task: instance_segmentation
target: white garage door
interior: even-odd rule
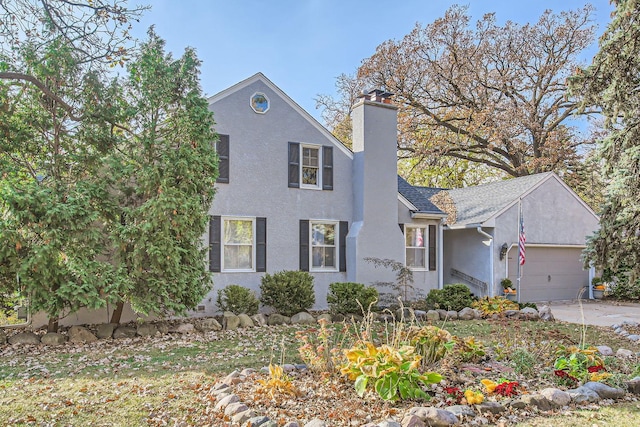
[[[538,247],[526,246],[526,262],[522,269],[520,302],[539,301],[566,300],[577,299],[581,289],[588,285],[588,271],[584,270],[581,259],[582,248],[552,247]],[[509,251],[509,278],[516,284],[518,250],[516,246]],[[582,298],[589,297],[586,290]]]

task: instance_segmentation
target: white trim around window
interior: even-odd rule
[[[339,269],[339,253],[340,249],[339,228],[339,221],[309,220],[309,264],[311,272],[337,272]]]
[[[300,175],[299,180],[300,184],[300,188],[322,190],[322,185],[323,161],[322,157],[323,147],[319,145],[300,143]]]
[[[222,217],[222,272],[256,272],[256,219],[253,217]]]
[[[427,266],[429,265],[428,260],[427,241],[428,243],[428,228],[426,225],[418,226],[411,226],[405,225],[405,265],[412,270],[420,271],[424,271],[428,270]]]

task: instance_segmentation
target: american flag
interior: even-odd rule
[[[424,243],[423,239],[423,235],[421,229],[419,228],[417,228],[416,235],[416,246],[419,247],[423,247]]]
[[[524,222],[522,212],[522,208],[520,205],[519,231],[519,265],[525,265],[525,246],[526,240],[524,226]]]

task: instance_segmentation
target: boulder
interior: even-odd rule
[[[244,328],[249,327],[254,327],[254,323],[250,316],[244,313],[238,315],[238,316],[240,323],[240,327]]]
[[[413,407],[408,410],[408,415],[414,415],[418,417],[429,426],[438,427],[443,427],[460,424],[458,418],[451,412],[433,407]]]
[[[611,387],[603,383],[590,381],[586,383],[582,387],[589,389],[597,393],[601,398],[606,399],[619,399],[625,396],[625,391],[621,389],[617,388]]]
[[[172,328],[171,331],[172,332],[183,334],[189,334],[194,333],[197,331],[192,323],[181,323]]]
[[[521,318],[523,318],[527,320],[537,320],[540,318],[539,313],[535,308],[530,307],[526,307],[521,310],[520,309],[520,314]]]
[[[12,345],[14,344],[27,345],[33,345],[40,344],[40,337],[32,332],[22,332],[12,336],[8,339],[8,343]]]
[[[261,427],[265,425],[265,424],[271,420],[265,416],[258,416],[251,418],[241,425],[244,427]]]
[[[461,416],[470,417],[475,417],[476,415],[476,411],[471,406],[467,405],[454,405],[444,408],[444,409],[450,412],[459,417]]]
[[[137,333],[137,329],[131,326],[118,326],[113,333],[113,338],[116,339],[127,338],[131,338],[135,337]]]
[[[634,352],[630,350],[621,348],[619,349],[618,349],[616,353],[616,357],[625,358],[630,358],[634,356]]]
[[[42,344],[55,346],[59,345],[63,345],[66,341],[66,337],[64,335],[57,333],[49,332],[42,336],[41,339]]]
[[[567,390],[567,393],[571,396],[572,402],[578,404],[598,402],[601,399],[597,392],[582,386],[575,389]]]
[[[304,427],[328,427],[328,426],[325,421],[321,420],[317,418],[314,418],[314,419],[304,425]]]
[[[448,320],[457,320],[458,318],[458,312],[453,310],[446,311]]]
[[[402,420],[402,424],[399,424],[393,421],[389,422],[385,422],[384,426],[391,427],[389,426],[411,427],[426,427],[425,422],[421,420],[418,416],[414,415],[406,415]],[[384,424],[378,424],[378,426],[382,426]]]
[[[224,410],[225,415],[230,417],[235,415],[249,410],[249,409],[244,403],[240,402],[236,402],[228,404]]]
[[[265,315],[261,313],[259,313],[257,314],[251,317],[251,318],[255,325],[262,326],[266,326],[267,324],[267,319]]]
[[[114,331],[117,326],[116,324],[112,323],[105,323],[103,324],[99,324],[97,327],[96,334],[97,338],[102,339],[109,339],[113,337],[113,335]]]
[[[551,311],[551,308],[547,305],[545,305],[539,308],[539,316],[541,320],[546,321],[554,321],[555,319]]]
[[[300,312],[291,317],[291,323],[294,324],[312,325],[316,324],[316,320],[313,316],[306,312]]]
[[[437,309],[439,310],[435,310],[439,313],[440,320],[447,320],[448,318],[447,314],[447,310],[441,309]]]
[[[159,333],[163,335],[167,334],[170,330],[170,326],[168,322],[166,321],[160,321],[156,323],[156,327],[157,327]]]
[[[223,314],[223,325],[224,329],[229,330],[233,330],[237,329],[240,325],[240,319],[233,313],[229,311],[225,311]]]
[[[520,401],[524,402],[526,406],[533,406],[537,408],[542,411],[547,411],[551,410],[553,406],[549,400],[545,397],[540,394],[527,394],[529,395],[524,395],[520,397]]]
[[[629,392],[634,394],[636,395],[640,395],[640,377],[636,377],[626,383],[627,388]]]
[[[204,318],[199,321],[194,327],[201,332],[218,331],[222,330],[222,325],[216,319],[211,317],[212,318]]]
[[[613,356],[614,354],[613,349],[612,351],[611,347],[605,345],[601,345],[596,347],[599,353],[603,356]]]
[[[215,406],[215,410],[218,411],[224,410],[227,406],[233,403],[239,402],[239,398],[236,394],[231,394],[224,397],[217,402]]]
[[[250,409],[247,410],[236,414],[232,416],[232,423],[235,425],[241,425],[256,415],[254,411]]]
[[[471,320],[475,318],[476,318],[475,310],[469,307],[464,308],[458,312],[458,319],[463,320]]]
[[[553,406],[558,407],[563,407],[567,405],[571,402],[571,396],[567,392],[554,388],[546,388],[542,390],[541,389],[540,394],[549,400]]]
[[[332,318],[330,314],[329,313],[325,313],[320,315],[319,315],[317,319],[317,322],[320,323],[320,321],[325,321],[326,323],[330,323],[332,322]]]
[[[426,317],[429,322],[437,322],[441,319],[439,311],[434,310],[431,310],[427,311]]]
[[[157,327],[153,324],[149,323],[141,323],[143,324],[138,324],[137,329],[136,331],[137,335],[144,337],[151,336],[155,336],[158,331]]]
[[[477,405],[477,407],[480,413],[486,413],[499,414],[505,411],[506,409],[503,405],[497,402],[491,401],[485,401]]]
[[[82,326],[77,326],[71,326],[68,332],[69,341],[73,343],[89,343],[94,342],[98,340],[98,338],[86,328]]]
[[[290,324],[290,318],[277,313],[276,313],[269,315],[267,322],[269,326],[288,324]]]

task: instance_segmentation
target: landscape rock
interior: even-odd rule
[[[233,403],[239,402],[240,398],[235,394],[231,394],[224,397],[216,403],[214,410],[219,411],[224,410],[227,406]]]
[[[507,318],[518,319],[520,316],[520,310],[505,310],[504,315]]]
[[[394,422],[389,422],[385,421],[385,426],[395,425],[402,427],[426,427],[425,422],[420,419],[417,415],[406,415],[402,420],[401,424]],[[378,424],[379,427],[383,424]]]
[[[473,309],[474,317],[474,319],[482,319],[484,315],[482,311],[478,309]]]
[[[195,326],[197,330],[203,332],[218,331],[222,330],[222,325],[216,319],[211,317],[212,318],[204,318],[197,322]]]
[[[34,333],[26,331],[28,332],[22,332],[12,336],[8,339],[8,343],[12,345],[14,344],[27,345],[33,345],[40,344],[40,337]]]
[[[630,350],[621,348],[619,349],[618,349],[616,353],[616,357],[625,358],[630,358],[634,356],[634,352]]]
[[[228,416],[232,416],[246,411],[250,409],[243,403],[241,402],[234,402],[227,405],[224,410],[224,414]],[[252,417],[247,417],[250,418]]]
[[[290,320],[292,324],[312,325],[316,324],[316,320],[313,316],[306,312],[301,312],[292,316]]]
[[[167,334],[170,330],[170,326],[168,322],[166,321],[160,321],[156,323],[156,326],[159,333],[163,335]]]
[[[629,392],[638,395],[640,394],[640,377],[636,377],[626,383],[627,388]]]
[[[599,353],[603,356],[613,356],[614,354],[613,349],[612,351],[611,347],[605,345],[601,345],[596,347]]]
[[[250,409],[247,410],[239,413],[234,414],[232,417],[232,423],[235,425],[241,425],[245,422],[252,418],[256,415],[254,411]]]
[[[276,313],[274,313],[269,316],[267,320],[267,324],[270,326],[288,324],[290,324],[290,318],[286,316]]]
[[[447,318],[450,320],[457,320],[458,318],[458,312],[453,310],[449,310],[448,312],[447,310]]]
[[[138,324],[137,329],[136,331],[137,335],[144,337],[151,336],[155,336],[158,332],[158,330],[155,324],[149,323],[141,323],[143,324]]]
[[[117,328],[116,328],[114,332],[113,333],[113,339],[127,338],[131,338],[135,337],[137,332],[136,328],[134,328],[130,326],[121,326]]]
[[[583,387],[594,391],[603,399],[619,399],[624,397],[625,391],[621,389],[612,387],[607,385],[603,383],[591,381],[583,385]]]
[[[634,342],[636,342],[640,340],[640,335],[636,334],[630,334],[632,335],[628,335],[627,338],[628,339]]]
[[[441,309],[437,309],[439,310],[435,310],[439,313],[440,319],[441,320],[447,320],[447,310]]]
[[[63,335],[58,333],[49,332],[42,336],[41,339],[42,344],[49,345],[61,345],[65,343],[67,338]]]
[[[89,343],[94,342],[98,340],[98,338],[86,328],[82,326],[71,326],[68,332],[69,341],[73,343]]]
[[[102,323],[104,324],[99,324],[97,327],[96,334],[97,338],[102,339],[108,339],[112,338],[115,329],[117,325],[112,323]]]
[[[196,330],[193,324],[191,323],[182,323],[177,325],[171,330],[171,331],[175,333],[186,334],[194,333]]]
[[[243,427],[260,427],[262,426],[269,421],[269,418],[265,416],[257,416],[247,420],[244,424],[243,422]]]
[[[575,389],[567,390],[567,392],[570,396],[573,402],[577,404],[582,404],[588,402],[592,403],[601,400],[600,396],[593,390],[581,386]]]
[[[281,427],[300,427],[298,423],[294,421],[290,421],[286,423]]]
[[[417,320],[425,320],[426,318],[427,312],[423,310],[414,309],[414,314]]]
[[[521,310],[520,311],[520,316],[523,317],[528,320],[537,320],[540,318],[539,313],[535,308],[530,307],[526,307]]]
[[[533,406],[543,411],[548,411],[552,409],[552,405],[550,401],[545,397],[539,394],[527,394],[529,395],[524,395],[520,397],[520,401],[524,402],[526,406]]]
[[[396,310],[395,314],[397,322],[398,321],[403,320],[406,322],[410,322],[414,320],[415,320],[415,313],[413,309],[409,307],[403,307],[403,308]]]
[[[571,396],[567,392],[560,390],[556,388],[546,388],[538,392],[543,396],[549,400],[553,406],[558,407],[563,407],[567,405],[571,402]]]
[[[240,320],[238,316],[237,316],[233,313],[229,311],[225,311],[223,314],[223,326],[225,330],[233,330],[237,329],[240,325]]]
[[[449,412],[450,412],[459,417],[463,416],[467,417],[471,417],[476,415],[476,412],[471,406],[467,405],[454,405],[444,408]]]
[[[236,370],[234,370],[234,371],[227,375],[222,381],[222,383],[229,385],[229,386],[237,384],[242,382],[242,378],[240,372]]]
[[[318,316],[316,321],[317,321],[319,324],[321,320],[325,322],[330,323],[332,322],[332,319],[331,314],[327,313],[324,313]]]
[[[253,327],[255,326],[253,321],[250,316],[244,313],[243,313],[238,315],[238,316],[240,323],[240,327],[245,328],[249,327]]]
[[[267,319],[265,315],[261,313],[259,313],[257,314],[251,317],[251,318],[255,325],[262,326],[266,326],[267,324]]]
[[[433,407],[413,407],[408,410],[408,415],[415,415],[428,425],[434,427],[443,427],[460,424],[458,418],[451,412]]]
[[[328,425],[323,421],[317,418],[314,418],[314,419],[304,425],[304,427],[328,427]]]
[[[539,313],[539,318],[544,321],[554,321],[555,319],[552,313],[550,306],[546,305],[543,306],[538,309]]]
[[[458,312],[458,319],[463,320],[471,320],[475,318],[476,316],[475,310],[469,307],[464,308]]]
[[[478,409],[481,413],[485,413],[488,412],[494,414],[498,414],[505,411],[506,408],[501,404],[497,402],[491,401],[485,401],[477,405]]]
[[[427,320],[431,322],[438,322],[440,319],[440,314],[438,311],[434,310],[429,310],[428,312],[427,310],[426,316]]]

